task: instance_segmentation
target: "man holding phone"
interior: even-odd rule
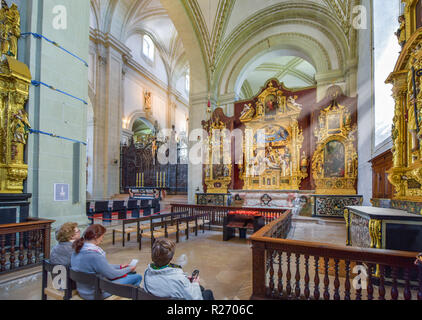
[[[173,241],[166,239],[155,240],[152,250],[152,262],[145,271],[144,280],[144,289],[149,293],[158,297],[191,300],[214,300],[213,294],[211,290],[205,290],[200,284],[199,270],[195,270],[191,276],[187,276],[183,271],[181,266],[170,263],[174,256],[175,252],[175,244]]]

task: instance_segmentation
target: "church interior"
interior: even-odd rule
[[[217,300],[422,300],[422,0],[361,0],[36,0],[2,0],[0,12],[0,300],[87,300],[80,284],[85,274],[94,275],[95,291],[111,293],[107,300],[153,300],[180,296],[154,294],[146,287],[146,268],[160,269],[154,258],[155,248],[169,239],[176,249],[166,268],[182,268],[188,277],[194,270],[200,270],[200,278],[189,277],[190,283],[210,289]],[[134,267],[125,276],[137,274],[144,280],[134,285],[75,267],[80,239],[83,253],[88,243],[111,263],[131,263],[119,269]],[[57,246],[70,243],[69,265],[52,262]],[[73,223],[72,232],[81,236],[63,241],[64,226]],[[105,230],[100,237],[88,238],[94,225]],[[57,288],[55,277],[65,274],[66,287]]]

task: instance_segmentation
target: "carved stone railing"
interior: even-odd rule
[[[51,225],[56,221],[41,219],[34,219],[30,218],[25,223],[0,225],[0,275],[6,273],[14,271],[39,265],[41,264],[43,259],[48,259],[50,255],[50,243]]]
[[[240,208],[224,206],[214,206],[200,205],[178,204],[171,204],[171,212],[183,212],[187,211],[191,213],[210,213],[211,221],[211,225],[223,226],[223,222],[225,217],[231,212],[239,210],[253,212],[259,212],[263,217],[266,224],[270,223],[276,219],[286,216],[287,213],[291,213],[291,210],[282,209],[262,208]]]
[[[414,265],[416,253],[374,249],[367,249],[339,246],[327,244],[282,239],[286,234],[280,231],[288,220],[289,216],[284,216],[272,222],[260,230],[251,237],[253,256],[253,290],[252,299],[271,299],[340,300],[371,300],[375,299],[384,300],[422,300],[422,268]]]

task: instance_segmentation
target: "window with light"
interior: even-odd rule
[[[148,35],[144,35],[143,40],[143,52],[144,56],[145,56],[152,61],[154,60],[154,48],[155,50],[154,44],[152,40]]]

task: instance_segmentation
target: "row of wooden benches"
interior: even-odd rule
[[[211,222],[210,213],[194,213],[194,214],[187,212],[175,212],[167,214],[153,215],[147,217],[125,220],[121,227],[113,228],[112,242],[114,246],[116,238],[116,233],[122,233],[122,245],[124,248],[126,239],[126,237],[129,242],[131,233],[136,233],[136,238],[139,244],[139,250],[142,250],[142,238],[150,238],[151,242],[151,247],[156,238],[164,237],[168,238],[170,234],[176,234],[176,241],[179,242],[181,231],[185,231],[186,239],[189,239],[189,234],[190,228],[194,229],[195,235],[197,237],[199,228],[202,227],[203,232],[205,232],[205,225],[208,224],[208,229],[211,230]]]
[[[130,285],[126,285],[115,283],[98,275],[74,271],[68,267],[66,267],[66,285],[64,290],[59,290],[48,284],[48,275],[50,274],[53,280],[57,270],[55,270],[56,265],[51,264],[49,260],[43,260],[42,283],[42,300],[47,300],[47,298],[58,300],[84,300],[79,294],[76,288],[76,282],[79,283],[91,286],[94,288],[94,294],[95,300],[174,300],[171,298],[163,298],[157,297],[146,292],[143,288]],[[107,298],[103,299],[103,291],[111,295]]]

